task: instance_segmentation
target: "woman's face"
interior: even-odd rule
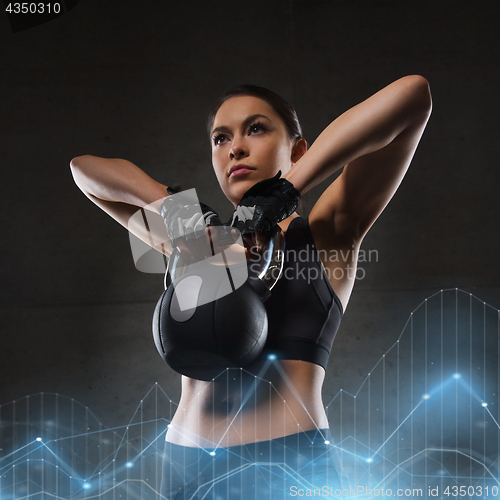
[[[240,201],[244,193],[258,181],[272,177],[280,170],[285,174],[292,166],[292,155],[293,145],[282,119],[267,102],[259,98],[251,96],[237,96],[229,99],[222,104],[215,117],[211,135],[213,166],[220,185],[227,198],[235,205]]]

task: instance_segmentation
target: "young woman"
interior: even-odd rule
[[[267,178],[282,192],[303,194],[342,168],[342,172],[321,195],[306,219],[298,216],[291,204],[284,211],[282,198],[265,195],[258,199],[274,206],[271,212],[283,214],[276,221],[285,235],[286,249],[284,273],[265,305],[269,318],[268,339],[262,358],[244,370],[230,370],[213,383],[182,377],[182,399],[167,432],[161,495],[166,498],[284,498],[301,488],[345,486],[341,463],[328,430],[329,425],[322,402],[321,391],[332,342],[354,286],[358,250],[365,235],[395,193],[410,163],[431,112],[431,99],[428,83],[423,77],[414,75],[401,78],[343,114],[331,123],[308,149],[294,110],[276,94],[260,87],[244,86],[232,90],[225,95],[209,119],[213,167],[222,190],[235,207],[234,221],[241,221],[248,190]],[[124,160],[81,156],[70,162],[75,182],[91,200],[144,241],[151,242],[143,227],[127,225],[129,219],[141,206],[156,211],[167,194],[167,187],[151,178],[136,166]],[[344,261],[327,258],[334,251],[346,257]],[[262,213],[261,206],[249,214]],[[258,231],[255,240],[262,241]]]

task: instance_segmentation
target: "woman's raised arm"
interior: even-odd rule
[[[343,114],[331,123],[320,135],[311,147],[285,176],[303,194],[346,165],[341,175],[327,188],[310,213],[311,224],[316,224],[323,236],[322,246],[326,248],[339,243],[339,239],[350,246],[354,243],[359,243],[395,193],[410,163],[431,112],[432,105],[428,82],[421,76],[413,75],[399,79]]]
[[[143,218],[134,218],[131,222],[129,218],[142,208],[149,208],[147,218],[158,217],[160,222],[149,226],[164,227],[158,213],[159,203],[153,204],[158,200],[162,200],[168,196],[167,187],[154,180],[137,166],[126,160],[101,158],[89,155],[75,157],[70,164],[72,174],[76,184],[88,198],[132,233],[148,244],[161,251],[165,252],[165,248],[150,243],[165,240],[164,234],[156,236],[152,234],[146,223],[142,222]],[[166,252],[170,251],[171,246],[167,245]]]

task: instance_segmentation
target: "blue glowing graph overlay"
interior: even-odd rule
[[[358,391],[353,394],[341,389],[326,406],[332,432],[352,485],[381,490],[418,489],[423,493],[418,498],[437,498],[429,493],[439,487],[439,498],[453,498],[442,494],[446,487],[468,487],[466,498],[496,498],[500,484],[499,460],[500,444],[498,397],[500,382],[500,312],[471,294],[457,289],[439,291],[421,303],[410,315],[400,335],[396,331],[394,343],[371,369]],[[161,463],[165,431],[177,406],[156,383],[138,404],[131,418],[120,427],[106,428],[90,409],[67,397],[56,394],[37,394],[0,406],[0,500],[43,499],[160,499]],[[360,494],[355,498],[369,498]]]
[[[462,498],[498,498],[500,491],[499,457],[500,453],[499,405],[500,312],[471,294],[457,289],[441,291],[426,299],[411,313],[401,334],[370,370],[362,385],[355,394],[340,391],[325,407],[352,483],[378,488],[391,488],[393,493],[399,488],[420,490],[423,498],[436,498],[429,494],[429,489],[439,492],[439,498]]]

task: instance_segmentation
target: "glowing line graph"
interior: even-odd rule
[[[345,415],[341,421],[346,422],[350,415],[349,404],[353,406],[355,432],[344,432],[336,447],[342,452],[344,460],[350,463],[351,478],[373,484],[375,488],[392,482],[423,478],[427,481],[448,479],[453,483],[500,484],[499,473],[500,427],[493,409],[498,409],[500,334],[500,312],[471,294],[457,289],[439,291],[424,300],[410,315],[399,337],[374,365],[355,393],[340,389],[327,405],[327,411],[336,405]],[[159,487],[158,465],[162,455],[161,442],[169,420],[165,417],[177,405],[156,382],[139,402],[127,424],[106,429],[90,409],[70,398],[46,393],[22,398],[0,407],[1,427],[12,435],[10,442],[1,444],[5,454],[0,457],[0,500],[21,500],[43,495],[58,499],[98,498],[102,500],[114,497],[118,492],[127,498],[157,498]],[[385,436],[385,412],[383,435],[369,430],[380,425],[380,415],[375,414],[375,406],[394,405],[394,401],[386,402],[385,396],[391,383],[398,391],[404,376],[408,377],[404,389],[406,400],[397,393],[397,410],[393,428]],[[231,472],[232,476],[247,467],[271,469],[272,474],[297,475],[285,465],[255,461]],[[28,410],[35,413],[38,405],[41,414],[59,423],[57,430],[44,421],[33,427],[33,421],[21,418]],[[438,341],[456,345],[450,354],[442,348],[429,354],[428,345],[436,340],[436,330],[440,335]],[[460,319],[459,295],[469,297],[471,311]],[[455,433],[456,446],[445,445],[443,430]],[[414,372],[415,360],[425,355],[425,362],[417,380]],[[395,373],[386,377],[389,356],[396,356]],[[428,324],[434,299],[441,309]],[[154,407],[156,414],[151,418],[144,418],[145,409]],[[24,436],[36,431],[41,438],[22,441]],[[469,436],[460,436],[460,424],[468,426]],[[480,351],[474,359],[471,350],[478,342]],[[429,438],[430,427],[438,433],[438,438]],[[410,446],[402,446],[401,439],[410,439]],[[497,328],[494,316],[487,318],[487,310],[496,314]],[[451,295],[456,304],[445,304]],[[498,384],[492,373],[494,361]],[[440,383],[427,384],[437,377]],[[168,407],[168,412],[158,409],[163,405]],[[463,350],[469,357],[458,357]],[[70,424],[66,418],[69,413],[73,418]],[[383,373],[382,383],[375,378]],[[399,358],[407,356],[400,366]],[[442,446],[434,446],[441,439]],[[455,415],[452,420],[446,412]],[[53,411],[52,402],[59,413]]]
[[[49,447],[50,444],[58,441],[70,439],[74,437],[81,437],[81,434],[74,436],[69,436],[45,442],[42,440],[41,445],[16,459],[17,462],[33,454],[41,448],[45,449],[52,455],[55,460],[53,463],[47,461],[47,459],[43,459],[46,465],[51,465],[55,468],[57,462],[63,466],[59,466],[59,471],[67,475],[68,478],[77,479],[84,484],[91,484],[95,476],[93,475],[85,478],[80,476]],[[455,449],[431,448],[427,448],[416,453],[402,463],[398,464],[391,462],[394,468],[378,484],[382,484],[385,479],[397,469],[400,469],[408,461],[413,460],[417,457],[430,451],[452,453],[457,453],[475,461],[488,472],[489,476],[493,479],[500,485],[500,481],[495,476],[485,463],[478,460],[460,450]],[[414,408],[392,433],[386,441],[380,445],[378,449],[370,450],[370,458],[378,457],[380,451],[396,432],[421,405],[423,401],[422,399]],[[147,422],[141,422],[137,423],[129,422],[129,424],[99,431],[95,431],[90,434],[98,434],[107,431],[115,431],[121,429],[126,429],[120,440],[120,448],[125,440],[125,435],[131,426],[138,426]],[[443,391],[450,386],[450,382],[457,379],[452,376],[443,384],[432,389],[429,394],[437,394]],[[39,441],[34,440],[26,445],[8,454],[4,459],[30,446]],[[266,463],[256,463],[243,466],[241,470],[245,468],[255,466],[260,467],[270,465]],[[15,464],[12,462],[1,467],[3,476],[9,471],[8,467]],[[127,464],[122,464],[118,469],[114,471],[114,474],[129,468]],[[349,436],[343,440],[342,446],[339,442],[339,448],[346,451],[343,445],[353,438]],[[293,475],[295,473],[287,471],[286,464],[280,464],[280,468],[286,473]],[[463,377],[460,377],[460,384],[464,390],[468,389],[470,385],[463,383]],[[360,461],[367,461],[366,456],[357,454],[355,458]],[[158,438],[163,437],[163,431],[146,447],[150,447]],[[146,450],[142,450],[131,462],[135,462]],[[463,478],[472,479],[472,476],[463,476]],[[97,474],[101,475],[104,471],[106,467]],[[158,419],[162,424],[166,419]],[[238,468],[230,474],[238,473]],[[490,416],[491,414],[488,409],[485,409]],[[498,427],[496,420],[492,418],[492,419]],[[380,456],[387,461],[387,457]],[[477,396],[478,402],[482,401]],[[110,490],[104,490],[103,494]],[[2,470],[7,467],[7,471]],[[155,421],[151,419],[150,423]],[[217,481],[222,480],[219,477]],[[276,466],[279,464],[271,464]],[[114,456],[116,457],[117,450]],[[85,498],[92,498],[87,496]],[[18,497],[20,499],[25,497]]]
[[[434,448],[426,448],[416,453],[406,460],[399,464],[389,461],[388,458],[380,454],[380,450],[385,446],[416,410],[422,405],[425,400],[423,398],[411,411],[384,442],[376,449],[372,449],[366,448],[369,452],[368,456],[353,453],[346,448],[344,448],[345,444],[354,439],[352,436],[346,436],[343,441],[338,443],[337,447],[343,451],[349,454],[361,462],[364,461],[371,464],[377,457],[381,459],[388,460],[393,466],[402,470],[401,466],[405,463],[412,460],[418,456],[429,451],[453,453],[458,453],[474,461],[483,467],[500,486],[500,478],[496,477],[494,473],[488,468],[487,464],[460,450],[456,449]],[[456,377],[450,377],[446,382],[434,388],[429,394],[435,395],[438,394],[448,387],[450,383]],[[487,408],[480,404],[490,416],[495,424],[498,428],[498,424]],[[366,447],[366,444],[356,439],[358,444]],[[462,383],[463,389],[469,389],[470,386]],[[471,476],[464,476],[463,478],[471,479]],[[481,398],[477,397],[478,402],[481,402]]]

